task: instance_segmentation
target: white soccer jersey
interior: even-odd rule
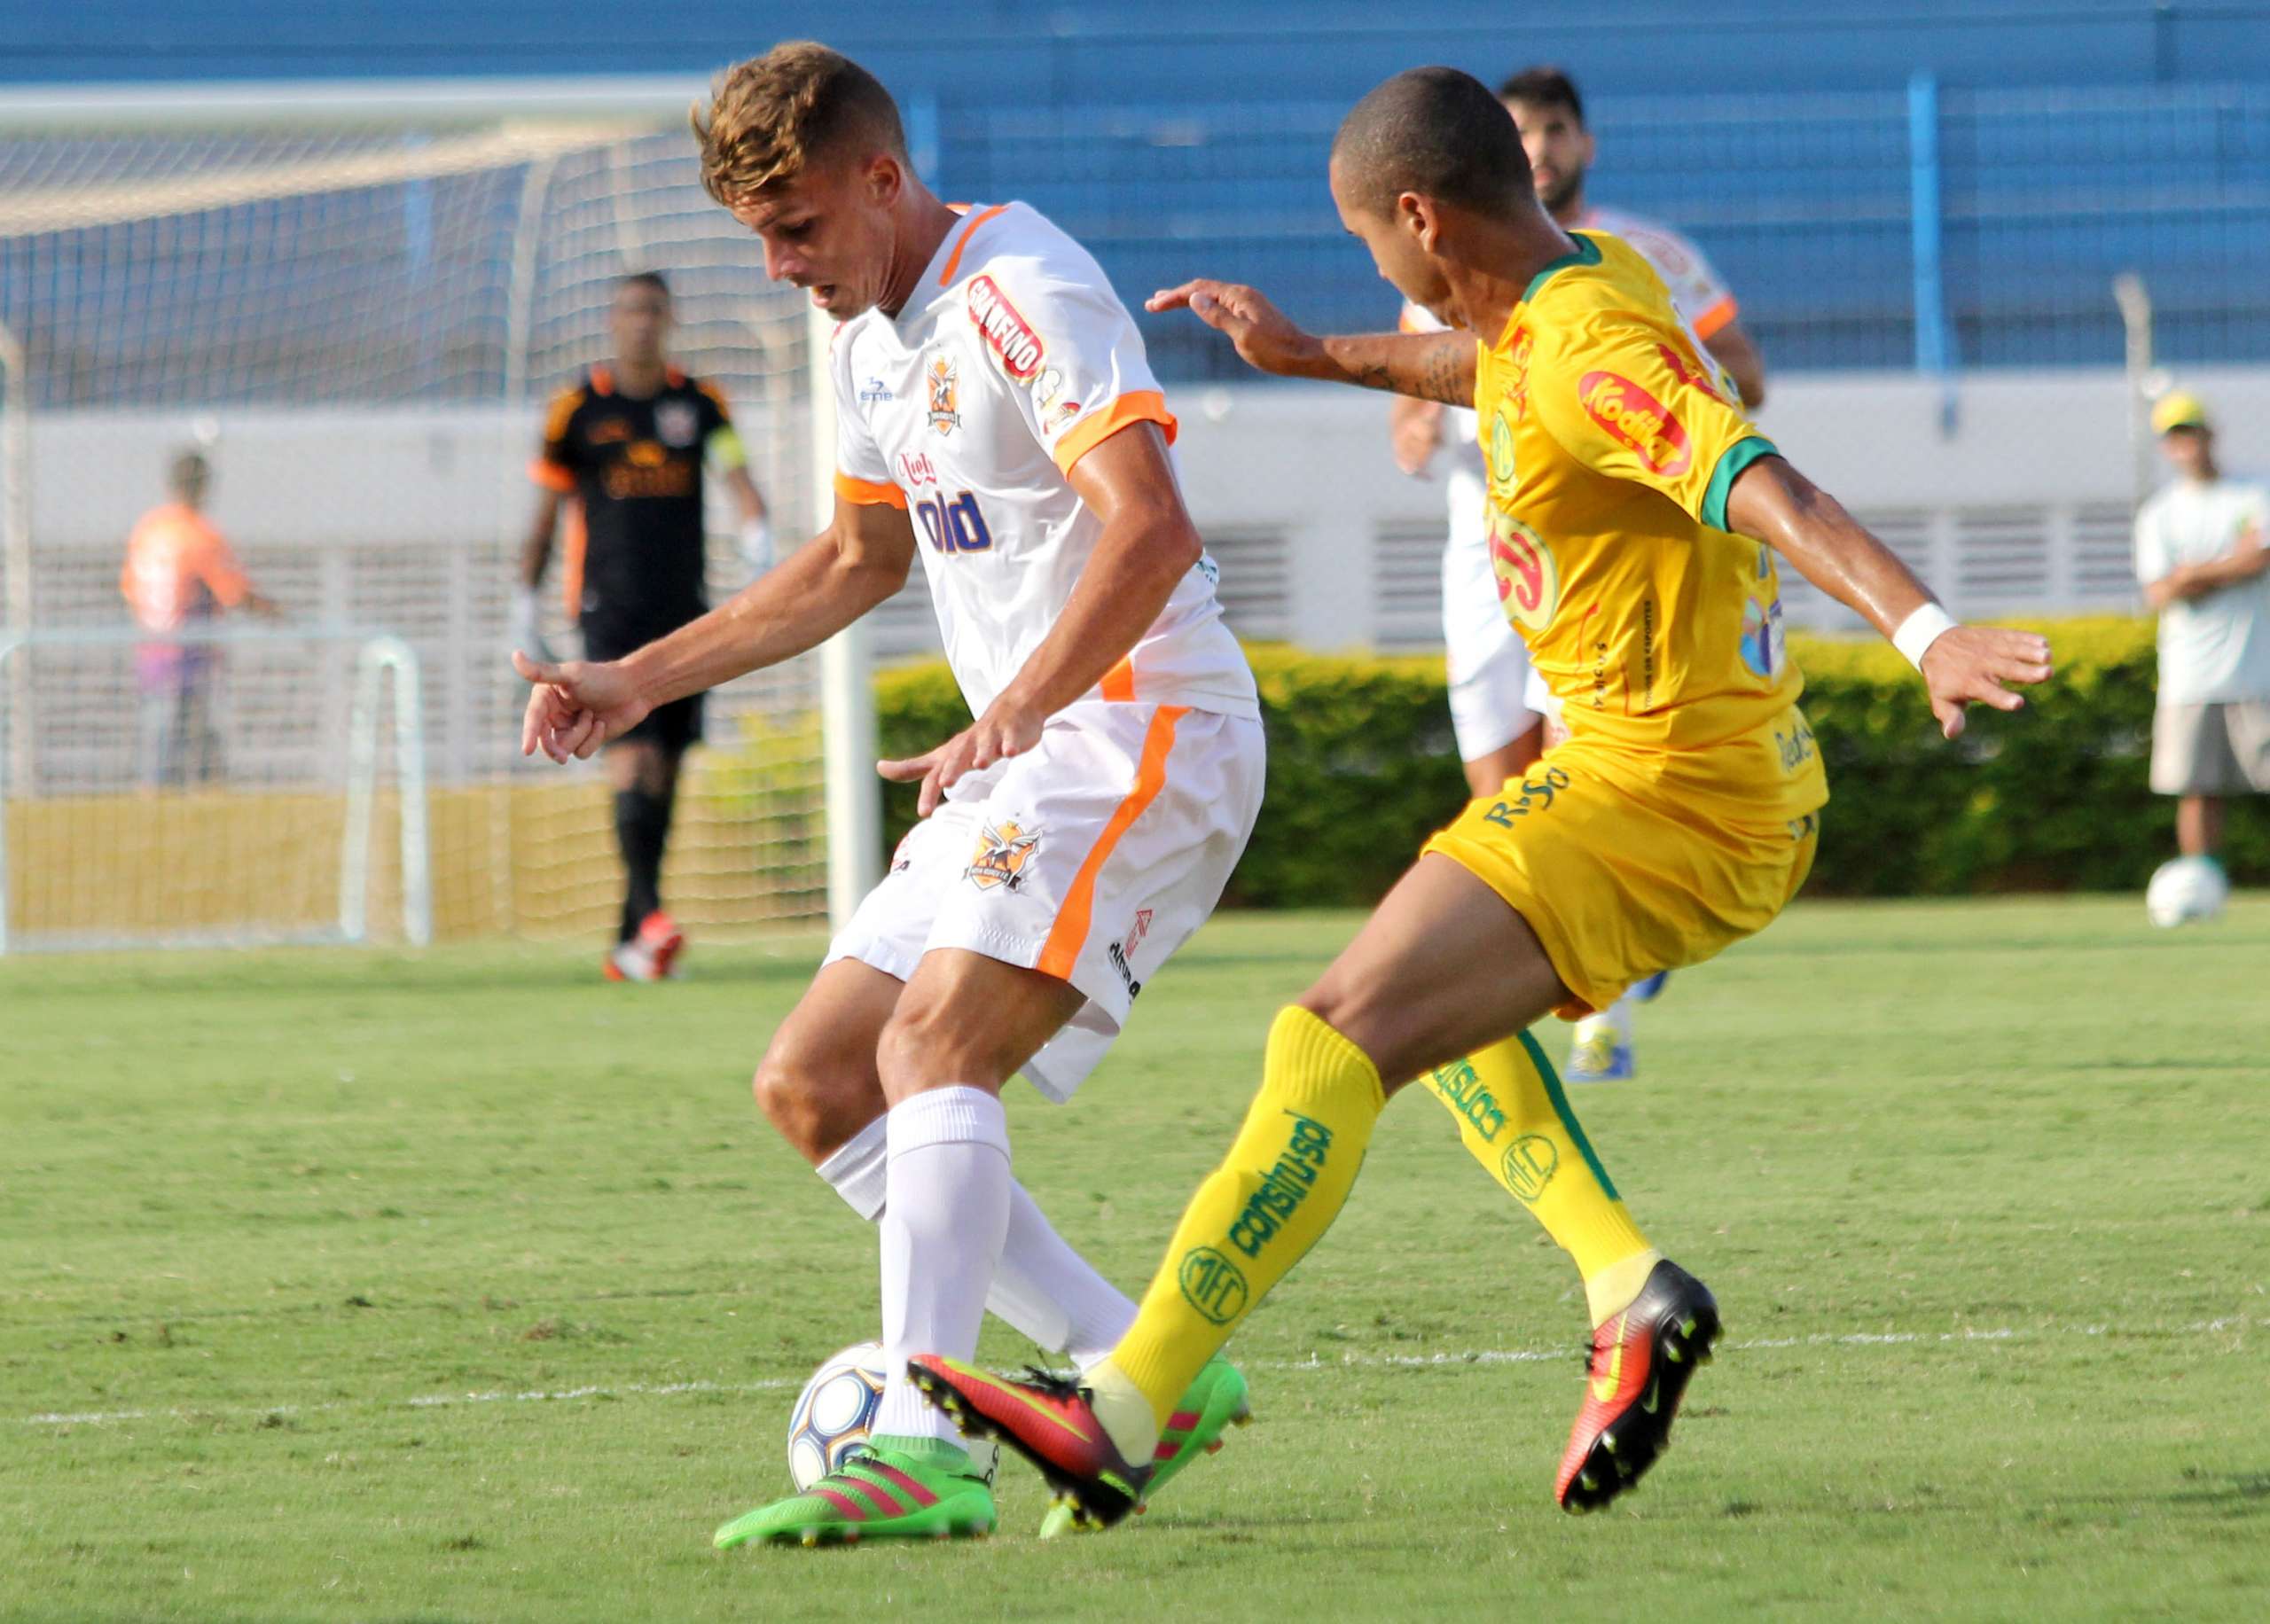
[[[950,665],[974,714],[982,714],[1057,622],[1102,529],[1067,479],[1080,457],[1115,432],[1139,421],[1157,422],[1170,441],[1176,431],[1133,322],[1093,258],[1036,210],[1015,203],[970,208],[926,266],[913,294],[896,318],[873,308],[841,326],[831,348],[838,418],[836,493],[843,499],[909,508]],[[1177,705],[1247,718],[1259,714],[1251,670],[1221,618],[1209,557],[1184,576],[1155,622],[1087,699]]]

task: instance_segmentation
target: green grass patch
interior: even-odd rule
[[[1000,1539],[947,1548],[713,1552],[711,1527],[782,1488],[786,1408],[815,1362],[875,1329],[873,1240],[755,1115],[746,1078],[817,956],[816,939],[695,955],[693,980],[657,988],[600,984],[591,954],[513,949],[90,957],[0,963],[0,1616],[11,1619],[538,1620],[1209,1618],[2257,1616],[2270,1588],[2270,1185],[2261,1128],[2270,1038],[2270,898],[2243,896],[2219,925],[2155,933],[2136,898],[1803,907],[1643,1011],[1640,1081],[1571,1097],[1640,1222],[1717,1290],[1730,1327],[1726,1352],[1695,1384],[1676,1449],[1642,1491],[1602,1519],[1562,1517],[1549,1486],[1579,1388],[1582,1297],[1571,1270],[1461,1151],[1449,1118],[1419,1096],[1391,1108],[1346,1215],[1240,1338],[1260,1419],[1124,1531],[1042,1546],[1038,1480],[1005,1464]],[[1019,1171],[1068,1236],[1132,1290],[1249,1097],[1272,1008],[1307,983],[1356,920],[1333,914],[1225,917],[1147,989],[1133,1030],[1074,1107],[1012,1098]],[[1028,1351],[996,1327],[985,1352],[1006,1363]]]

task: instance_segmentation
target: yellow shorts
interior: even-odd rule
[[[1601,766],[1599,752],[1571,746],[1554,750],[1497,797],[1478,799],[1423,848],[1454,860],[1500,894],[1535,932],[1574,1002],[1557,1011],[1568,1019],[1606,1008],[1632,983],[1656,972],[1699,964],[1769,924],[1803,886],[1817,850],[1818,813],[1758,824],[1697,815],[1675,796]]]

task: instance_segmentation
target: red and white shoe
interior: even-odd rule
[[[676,978],[681,972],[677,966],[685,945],[685,937],[667,914],[658,910],[646,916],[635,937],[612,949],[603,964],[603,973],[608,980],[649,982]]]
[[[654,967],[654,974],[651,979],[675,979],[682,972],[678,962],[685,945],[684,933],[667,913],[658,910],[646,916],[634,941],[645,949]]]

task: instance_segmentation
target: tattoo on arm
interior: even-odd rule
[[[1420,335],[1400,334],[1327,339],[1325,345],[1348,381],[1358,386],[1452,405],[1473,405],[1476,344],[1470,333],[1454,332]]]

